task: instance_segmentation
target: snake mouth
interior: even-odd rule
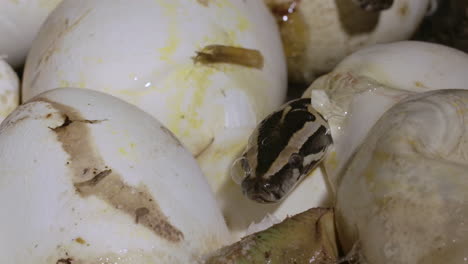
[[[270,199],[273,197],[268,197],[264,195],[260,194],[248,194],[247,192],[246,196],[250,199],[260,203],[273,203],[277,201],[275,200]]]
[[[267,183],[260,182],[246,178],[242,183],[243,194],[250,199],[259,203],[275,203],[280,201],[283,197],[274,187]]]

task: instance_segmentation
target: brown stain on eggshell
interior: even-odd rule
[[[194,63],[209,64],[214,64],[221,63],[232,64],[251,68],[262,69],[264,65],[264,60],[263,56],[260,51],[254,49],[214,44],[216,45],[209,45],[205,46],[202,50],[196,52],[196,56],[193,59]]]
[[[73,264],[73,262],[74,262],[72,258],[62,258],[58,260],[57,260],[56,264]]]
[[[65,36],[76,28],[81,22],[91,11],[91,9],[89,9],[79,16],[76,20],[71,23],[70,24],[70,19],[66,18],[65,18],[63,23],[63,27],[52,41],[51,43],[46,50],[39,59],[37,67],[38,67],[44,62],[48,62],[50,58],[54,53],[56,51],[59,49],[59,46],[62,42]]]
[[[419,81],[415,81],[414,84],[416,87],[421,88],[429,89],[425,84]]]
[[[304,64],[304,59],[306,58],[307,44],[309,40],[309,28],[302,13],[300,11],[300,0],[283,1],[269,0],[266,3],[276,20],[279,27],[284,50],[286,56],[288,68],[288,75],[291,80],[302,80],[304,76],[301,76],[302,68]]]
[[[69,160],[67,164],[72,172],[72,181],[77,194],[84,198],[95,196],[113,207],[117,210],[128,215],[133,219],[137,219],[136,224],[142,225],[150,230],[157,235],[168,241],[176,243],[184,240],[184,235],[179,229],[172,225],[152,196],[150,192],[145,185],[133,186],[127,184],[119,174],[106,165],[96,148],[92,139],[88,126],[107,121],[105,120],[87,120],[82,117],[79,112],[72,108],[56,102],[41,98],[33,101],[41,101],[49,104],[61,113],[63,121],[61,125],[51,128],[55,133],[64,150],[69,156]]]
[[[198,3],[205,7],[208,7],[210,0],[197,0]]]
[[[350,37],[363,34],[368,34],[373,32],[376,28],[378,24],[380,17],[380,12],[368,12],[362,9],[349,0],[333,0],[335,1],[340,23],[342,28]]]
[[[74,239],[75,242],[82,245],[86,245],[87,244],[86,239],[85,241],[82,237],[78,237]]]
[[[55,54],[60,51],[66,35],[73,31],[90,13],[92,9],[89,9],[77,17],[74,21],[70,23],[70,18],[64,18],[63,24],[56,24],[62,28],[56,28],[54,26],[50,26],[51,30],[56,30],[59,32],[54,37],[50,39],[50,42],[47,47],[42,53],[36,63],[35,68],[36,69],[30,82],[30,87],[34,87],[41,74],[42,68],[44,64],[48,63],[51,57]],[[53,33],[48,32],[42,34],[46,35]],[[49,28],[45,23],[44,28]]]
[[[398,12],[402,17],[406,17],[409,12],[409,7],[407,2],[405,2],[399,7]]]

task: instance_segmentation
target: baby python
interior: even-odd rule
[[[305,176],[320,164],[326,154],[327,150],[332,143],[332,139],[329,125],[322,115],[312,108],[310,98],[301,98],[289,102],[280,107],[277,111],[272,113],[262,120],[250,136],[246,149],[242,155],[233,165],[240,167],[240,171],[233,175],[234,179],[241,185],[244,195],[253,200],[262,203],[272,203],[281,201]]]

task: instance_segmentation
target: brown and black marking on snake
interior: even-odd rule
[[[296,186],[299,181],[320,163],[332,141],[329,127],[326,120],[312,107],[310,98],[302,98],[291,101],[284,105],[277,111],[266,117],[257,127],[251,137],[247,149],[241,162],[246,177],[241,183],[244,194],[251,199],[263,203],[276,202],[281,200]]]
[[[390,8],[393,4],[394,0],[351,0],[357,5],[364,10],[368,11],[377,12],[385,10]]]

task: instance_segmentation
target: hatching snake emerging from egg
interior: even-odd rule
[[[279,110],[267,116],[256,128],[251,135],[245,151],[235,163],[241,167],[240,179],[236,179],[239,175],[234,175],[234,179],[241,184],[244,195],[253,200],[262,203],[271,203],[280,201],[311,171],[318,166],[326,154],[328,148],[332,143],[331,132],[328,124],[321,114],[311,107],[311,98],[301,98],[289,102],[281,106]]]

